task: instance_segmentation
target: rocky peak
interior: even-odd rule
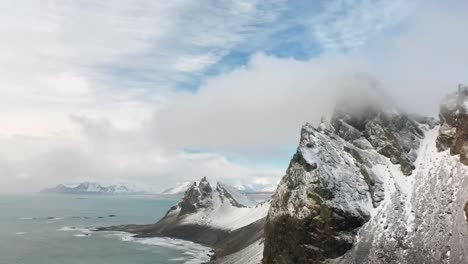
[[[205,175],[200,181],[199,185],[199,189],[201,194],[201,198],[203,199],[211,195],[212,191],[213,191],[211,186],[206,177]]]
[[[188,214],[195,213],[198,209],[209,208],[216,206],[219,200],[222,204],[226,202],[235,207],[242,208],[255,206],[257,203],[249,198],[243,193],[228,185],[218,182],[215,189],[212,188],[206,177],[203,177],[198,184],[195,182],[190,185],[178,205],[180,209],[179,217]]]
[[[417,157],[415,150],[418,149],[420,140],[424,138],[424,134],[420,127],[421,124],[425,124],[432,128],[436,125],[435,120],[428,118],[415,118],[406,114],[400,113],[395,107],[388,104],[380,104],[378,99],[367,102],[363,102],[358,105],[348,102],[343,101],[338,103],[330,123],[335,133],[342,138],[360,148],[367,148],[372,147],[379,153],[390,159],[393,164],[400,164],[402,172],[406,175],[411,175],[415,167],[413,164]]]
[[[463,164],[468,165],[468,86],[459,85],[457,92],[447,95],[440,107],[440,112],[439,116],[442,124],[439,130],[439,135],[437,139],[437,147],[439,151],[443,151],[449,149],[452,155],[460,155],[460,160]]]
[[[179,206],[181,210],[178,216],[183,216],[183,215],[195,212],[198,209],[207,207],[210,201],[209,197],[211,197],[213,191],[209,183],[205,177],[203,177],[198,184],[195,182],[190,185],[184,194],[184,195],[180,203],[179,201]]]

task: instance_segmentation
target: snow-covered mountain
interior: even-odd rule
[[[261,243],[263,236],[264,221],[270,205],[269,201],[258,203],[252,200],[234,187],[218,182],[214,188],[205,177],[198,182],[193,182],[186,191],[180,202],[169,210],[164,217],[155,224],[149,225],[130,225],[102,228],[101,231],[126,231],[143,237],[154,236],[165,236],[189,240],[212,247],[216,249],[213,263],[228,263],[233,260],[239,263],[249,263],[236,261],[252,255],[252,261],[261,262],[261,254],[256,250],[262,247]],[[238,254],[243,250],[247,250],[250,254]]]
[[[269,206],[268,202],[259,204],[234,188],[219,182],[214,189],[204,176],[199,183],[194,182],[190,185],[180,203],[176,206],[170,209],[165,217],[161,221],[168,221],[172,222],[171,226],[180,225],[195,225],[206,226],[226,230],[234,230],[249,224],[265,217]]]
[[[40,191],[43,193],[49,193],[72,194],[146,194],[155,193],[151,187],[147,186],[126,183],[110,184],[105,184],[93,182],[84,182],[76,184],[60,184],[52,188],[47,188]]]
[[[399,264],[422,263],[468,263],[468,226],[464,210],[468,203],[468,167],[462,164],[468,157],[468,111],[465,107],[468,103],[468,89],[461,86],[459,92],[449,95],[441,106],[441,126],[429,118],[411,116],[375,104],[359,105],[359,111],[351,110],[340,103],[329,127],[322,125],[317,128],[306,124],[302,129],[299,147],[273,197],[265,226],[265,241],[263,263],[395,263]]]

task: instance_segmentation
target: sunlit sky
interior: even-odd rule
[[[179,182],[196,180],[203,176],[231,184],[254,184],[259,188],[276,183],[284,173],[297,145],[301,125],[307,122],[316,124],[322,115],[329,115],[337,95],[371,83],[353,77],[362,74],[381,85],[401,109],[431,115],[437,115],[439,99],[468,79],[468,36],[466,32],[468,4],[464,1],[382,1],[378,0],[306,1],[202,1],[198,0],[166,1],[136,1],[124,0],[102,1],[30,1],[0,1],[0,192],[33,192],[52,185],[88,181],[107,183],[138,182],[164,189]]]

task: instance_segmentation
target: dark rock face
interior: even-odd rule
[[[465,219],[468,223],[468,202],[466,202],[464,208],[465,215]]]
[[[468,165],[468,87],[460,85],[459,90],[455,93],[448,95],[440,106],[440,118],[442,122],[437,140],[437,147],[439,151],[443,151],[449,149],[452,155],[460,155],[460,160],[463,164]]]

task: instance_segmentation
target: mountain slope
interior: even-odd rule
[[[175,186],[167,189],[162,192],[161,193],[161,194],[168,195],[183,195],[186,191],[192,184],[192,182],[181,182],[183,183],[179,183]]]

